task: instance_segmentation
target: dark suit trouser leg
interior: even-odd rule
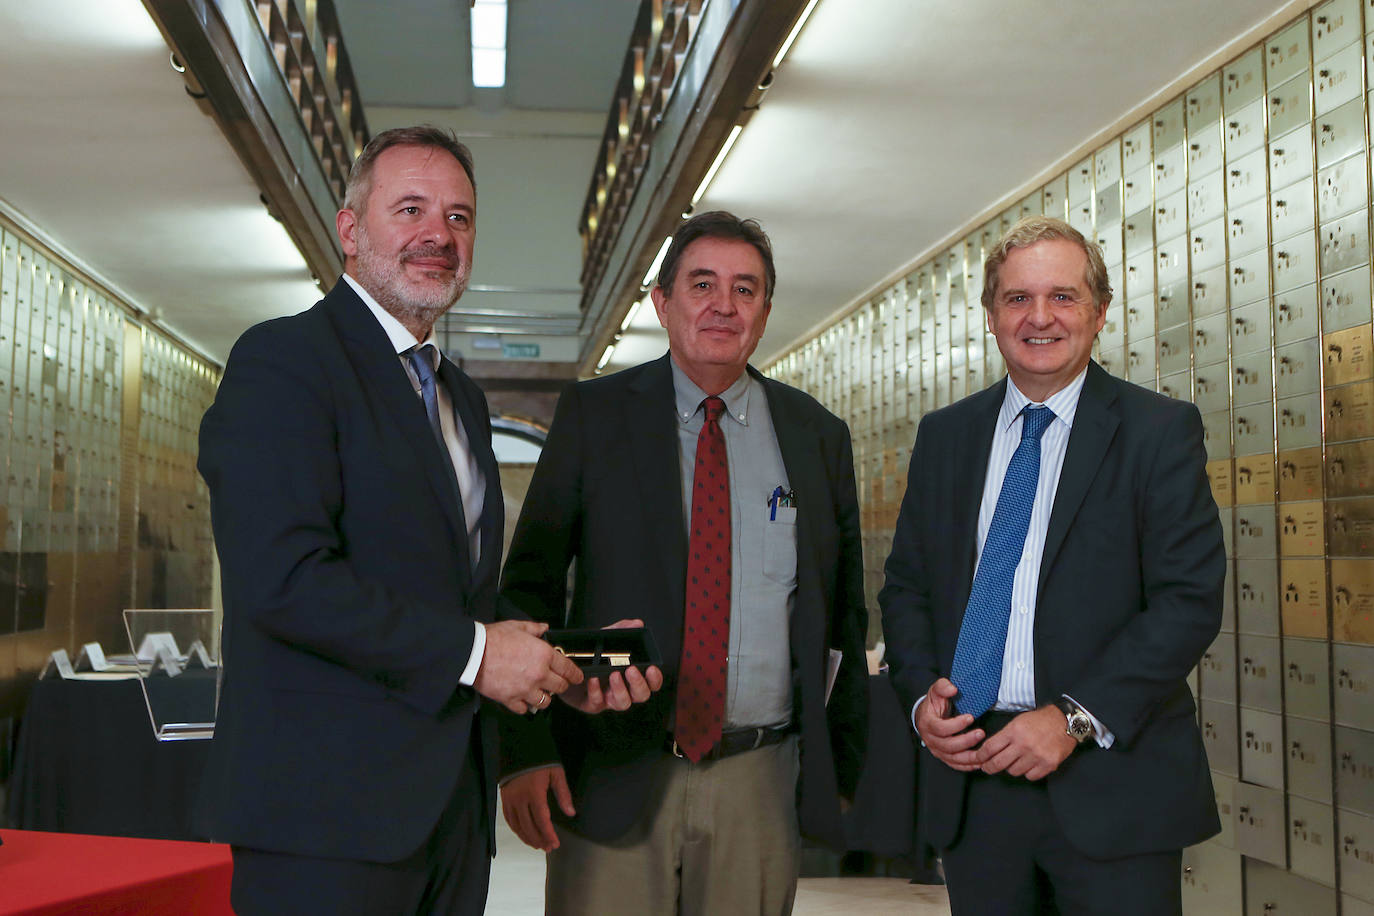
[[[974,775],[970,780],[962,831],[954,846],[942,851],[953,916],[1164,916],[1181,913],[1181,851],[1097,861],[1082,854],[1069,843],[1056,818],[1044,784],[1006,777]]]
[[[300,856],[234,846],[231,902],[238,916],[295,916],[305,913],[356,916],[400,916],[404,914],[439,914],[443,916],[483,916],[490,870],[486,816],[481,788],[481,771],[470,752],[455,790],[429,839],[414,853],[397,863],[379,863]]]

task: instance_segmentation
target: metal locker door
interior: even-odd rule
[[[1243,854],[1282,868],[1287,868],[1287,830],[1283,792],[1243,782],[1236,783],[1234,799],[1236,828],[1236,849]]]
[[[1362,266],[1331,276],[1323,277],[1321,285],[1321,302],[1324,329],[1328,332],[1342,330],[1371,322],[1370,282],[1370,265]]]
[[[1191,916],[1235,916],[1237,904],[1243,897],[1242,860],[1239,854],[1213,840],[1183,850],[1182,896],[1184,912]]]
[[[1374,682],[1374,646],[1352,645],[1332,643],[1333,715],[1335,724],[1374,732],[1374,698],[1371,694],[1371,686]],[[1333,593],[1333,606],[1338,599]]]
[[[1200,705],[1203,738],[1209,764],[1212,770],[1234,778],[1239,776],[1239,745],[1238,741],[1239,723],[1237,707],[1231,703],[1202,699]],[[1202,688],[1206,690],[1206,678],[1204,674]]]
[[[1334,888],[1326,887],[1294,874],[1261,862],[1248,862],[1245,869],[1246,901],[1245,916],[1336,916],[1336,896]]]
[[[1331,725],[1327,722],[1310,720],[1289,715],[1285,717],[1286,743],[1287,789],[1291,797],[1296,796],[1329,806],[1333,799],[1331,743]]]
[[[1279,639],[1275,636],[1248,635],[1242,632],[1238,637],[1239,700],[1241,706],[1276,713],[1282,713],[1282,674]],[[1238,626],[1245,627],[1246,619],[1242,604],[1238,608]]]

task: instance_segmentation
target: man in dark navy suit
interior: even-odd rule
[[[563,627],[604,627],[642,620],[662,651],[663,669],[611,677],[607,714],[591,716],[581,698],[601,689],[596,678],[564,695],[548,716],[502,718],[502,809],[518,837],[547,852],[547,912],[563,915],[626,912],[671,916],[753,916],[791,912],[804,835],[842,848],[841,798],[852,796],[862,765],[868,699],[861,539],[850,435],[846,425],[806,394],[760,375],[748,362],[766,327],[776,280],[771,244],[759,224],[719,211],[697,214],[677,229],[651,295],[671,351],[650,363],[569,387],[560,401],[514,534],[501,588],[506,610]]]
[[[1106,913],[1156,916],[1180,911],[1180,850],[1220,830],[1209,771],[1186,677],[1219,630],[1225,567],[1221,527],[1207,480],[1201,422],[1197,409],[1111,377],[1089,358],[1112,292],[1099,248],[1062,221],[1037,216],[1014,226],[987,258],[982,302],[1009,375],[1003,382],[922,418],[880,600],[893,682],[922,741],[918,826],[942,853],[954,914]]]
[[[230,355],[218,396],[202,422],[199,467],[211,490],[213,526],[223,571],[225,676],[202,821],[205,834],[234,845],[233,905],[238,913],[482,913],[493,851],[495,750],[492,716],[480,708],[484,696],[518,713],[543,707],[582,675],[538,636],[545,626],[525,621],[494,622],[504,509],[482,391],[433,345],[433,323],[463,294],[471,269],[476,217],[471,155],[451,134],[425,127],[387,131],[374,138],[355,163],[337,222],[346,273],[324,299],[306,312],[249,329]]]

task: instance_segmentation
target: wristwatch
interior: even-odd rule
[[[1091,720],[1084,710],[1067,697],[1060,697],[1054,704],[1066,715],[1066,734],[1081,743],[1094,734],[1094,728]]]

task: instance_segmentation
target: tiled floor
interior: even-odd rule
[[[914,885],[901,878],[808,878],[800,882],[794,916],[853,916],[856,912],[869,916],[947,916],[950,912],[944,888]],[[544,863],[542,854],[523,845],[502,821],[498,827],[498,854],[494,862],[486,913],[490,916],[544,916],[543,884]]]

